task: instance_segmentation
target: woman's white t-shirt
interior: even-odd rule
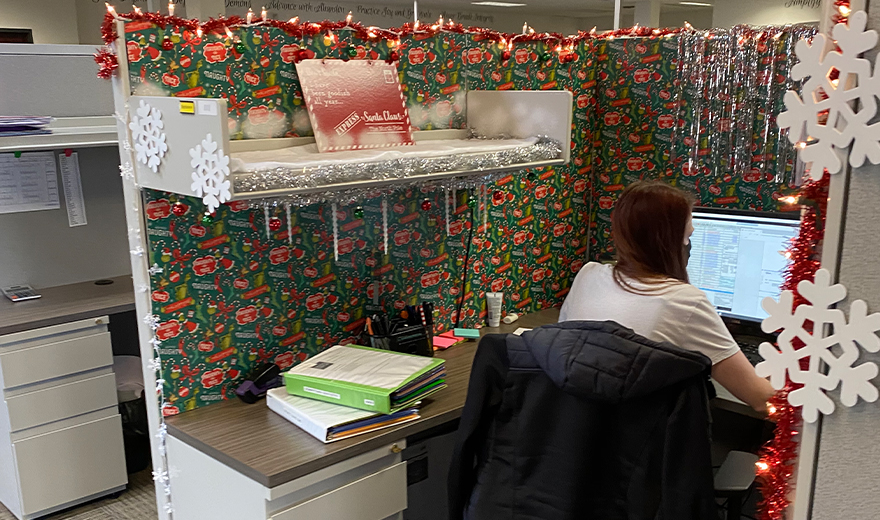
[[[579,320],[600,321],[611,320],[633,330],[638,334],[655,341],[666,341],[684,349],[701,352],[715,364],[735,354],[740,349],[703,292],[692,285],[673,281],[649,294],[634,294],[623,289],[613,280],[613,266],[592,262],[585,265],[577,275],[560,311],[559,321]],[[631,281],[632,286],[637,289],[654,287]]]

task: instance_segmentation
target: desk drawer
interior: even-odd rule
[[[334,520],[383,520],[407,508],[406,462],[401,462],[319,496],[306,501],[272,516],[270,520],[298,520],[309,519]]]
[[[93,369],[112,365],[112,350],[109,331],[31,347],[0,354],[0,372],[2,379],[3,388],[12,388],[47,380]]]
[[[127,484],[120,415],[113,416],[15,442],[13,448],[20,485],[22,502],[25,515],[37,513],[85,497]]]
[[[94,411],[115,406],[117,401],[115,378],[112,373],[53,387],[9,398],[6,401],[11,429],[11,433]]]

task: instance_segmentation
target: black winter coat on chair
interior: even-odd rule
[[[613,322],[571,321],[537,328],[522,335],[490,335],[482,338],[475,358],[449,477],[450,518],[457,520],[706,520],[716,519],[710,449],[710,424],[706,383],[712,362],[704,355],[649,340]]]

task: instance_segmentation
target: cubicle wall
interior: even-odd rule
[[[23,282],[41,288],[123,275],[130,273],[118,155],[112,142],[112,146],[96,147],[72,146],[78,154],[88,225],[69,228],[63,189],[60,195],[60,209],[0,214],[0,287]],[[109,82],[97,78],[92,46],[0,44],[0,115],[41,115],[78,118],[76,124],[93,125],[95,116],[109,116],[113,114],[112,94]],[[0,153],[15,153],[15,142],[32,147],[42,139],[0,138]],[[101,134],[93,133],[82,139],[86,141],[101,138]],[[62,145],[54,149],[56,156],[67,146]],[[71,141],[81,138],[73,135]]]
[[[861,401],[853,408],[843,407],[836,392],[828,394],[835,402],[836,408],[833,414],[822,418],[813,500],[812,520],[874,520],[880,513],[880,496],[877,492],[877,483],[880,479],[880,445],[877,432],[880,427],[880,404]],[[858,298],[867,302],[869,312],[880,312],[880,192],[880,166],[867,164],[851,171],[846,194],[839,280],[848,290],[848,303]],[[880,30],[880,0],[871,0],[868,4],[868,29]],[[880,363],[880,353],[871,354],[863,351],[860,360]],[[873,63],[878,53],[876,47],[865,56]],[[846,302],[842,307],[848,313],[850,307]],[[872,122],[880,120],[876,116]]]

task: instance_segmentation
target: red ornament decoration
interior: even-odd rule
[[[421,209],[424,211],[428,211],[431,209],[432,205],[430,201],[431,200],[425,199],[421,204]]]
[[[178,201],[172,205],[172,212],[175,216],[180,217],[184,216],[188,212],[189,206],[182,202]]]
[[[511,52],[508,50],[506,50],[501,53],[501,59],[505,62],[510,60],[512,56]]]
[[[391,51],[388,56],[386,62],[391,63],[398,61],[400,57],[399,58],[399,53],[396,51]]]
[[[309,59],[309,54],[307,49],[302,48],[302,49],[297,50],[294,56],[294,59],[295,63],[298,63],[305,59]]]
[[[282,220],[276,217],[271,217],[268,222],[269,229],[274,232],[280,230],[282,225]]]
[[[798,454],[797,429],[801,421],[800,410],[790,405],[787,399],[788,393],[798,387],[789,381],[785,388],[779,391],[768,404],[771,417],[776,423],[773,438],[762,449],[756,467],[760,481],[759,487],[763,497],[758,505],[758,520],[784,520],[786,511],[790,504],[789,496],[795,461]],[[799,233],[785,254],[791,261],[786,273],[782,289],[794,291],[793,308],[808,302],[797,292],[797,284],[803,280],[812,280],[820,266],[820,248],[823,237],[830,176],[826,171],[821,179],[804,185],[800,191],[800,203],[806,207],[802,217]],[[806,364],[808,359],[800,361]]]
[[[101,48],[94,56],[95,61],[99,66],[99,70],[97,74],[98,78],[105,79],[110,79],[118,67],[118,61],[116,55],[111,52],[106,48]]]
[[[168,37],[164,37],[162,43],[162,49],[166,51],[169,51],[173,49],[173,44],[172,40]]]
[[[501,190],[497,190],[493,192],[493,200],[497,202],[499,202],[504,199],[504,194]]]

